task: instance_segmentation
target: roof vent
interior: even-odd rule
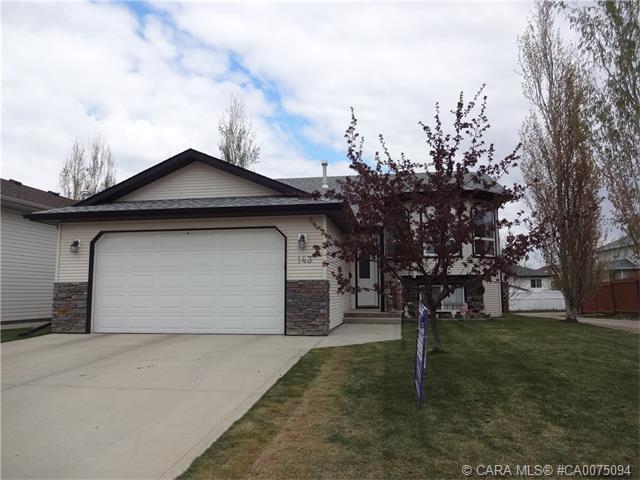
[[[48,190],[48,193],[56,196],[60,196],[60,193],[59,192],[55,192],[50,190]]]
[[[327,176],[327,172],[328,162],[324,159],[321,163],[323,170],[323,180],[321,188],[324,189],[328,189]]]
[[[22,185],[22,183],[21,182],[14,179],[9,179],[9,181],[17,185]]]

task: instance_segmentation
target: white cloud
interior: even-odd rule
[[[283,177],[289,172],[302,175],[308,167],[302,153],[265,118],[274,115],[277,107],[269,102],[263,92],[253,87],[245,75],[229,72],[228,55],[224,51],[184,40],[183,36],[155,18],[147,16],[142,24],[124,5],[95,4],[12,4],[3,6],[3,91],[2,174],[40,188],[56,189],[58,169],[76,137],[83,141],[99,132],[108,140],[118,164],[118,178],[122,179],[190,147],[217,154],[217,120],[228,103],[231,92],[241,93],[250,115],[254,116],[259,138],[264,142],[261,169],[278,171]]]
[[[440,100],[445,110],[454,105],[459,91],[464,90],[469,97],[486,81],[494,127],[493,133],[501,152],[505,153],[517,143],[517,131],[527,106],[520,93],[520,79],[516,73],[516,37],[524,28],[529,5],[482,4],[338,5],[237,5],[186,4],[172,7],[170,11],[179,26],[207,44],[234,51],[253,74],[270,80],[281,89],[284,110],[310,121],[305,133],[314,141],[334,149],[343,148],[343,133],[348,121],[348,107],[355,106],[365,136],[373,141],[378,133],[384,133],[395,150],[403,150],[417,158],[422,152],[422,141],[417,120],[430,120],[435,102]]]
[[[320,175],[319,159],[304,150],[307,141],[342,153],[345,148],[343,134],[349,120],[349,107],[354,105],[370,152],[377,148],[376,135],[384,133],[392,150],[420,159],[425,149],[418,120],[431,121],[435,101],[442,101],[443,112],[453,106],[461,89],[469,96],[486,81],[492,130],[489,137],[497,143],[499,153],[507,154],[518,141],[517,132],[527,107],[520,93],[520,78],[516,73],[516,36],[523,31],[529,4],[287,5],[161,4],[163,15],[147,14],[142,22],[123,5],[98,3],[46,5],[38,4],[4,4],[3,9],[3,176],[20,178],[25,183],[47,189],[56,188],[58,167],[76,137],[84,139],[100,131],[112,146],[121,179],[189,147],[217,154],[217,120],[233,92],[241,92],[254,121],[263,152],[257,171],[273,177]],[[296,138],[280,118],[280,112],[303,120],[302,138]],[[330,174],[350,173],[345,161],[331,163]],[[275,97],[254,84],[248,74],[279,94]],[[246,71],[232,69],[232,57],[240,62]],[[162,20],[167,14],[179,29]]]

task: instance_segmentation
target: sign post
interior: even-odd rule
[[[419,409],[422,404],[424,396],[424,373],[426,365],[427,329],[429,318],[428,309],[425,307],[420,299],[418,306],[418,323],[416,343],[416,353],[414,371],[414,386],[416,390],[417,398],[417,405]]]

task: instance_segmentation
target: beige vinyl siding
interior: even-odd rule
[[[346,276],[350,271],[351,266],[347,263],[339,259],[333,258],[327,254],[328,267],[325,267],[326,273],[326,277],[329,281],[330,285],[330,309],[329,313],[330,319],[330,328],[334,328],[343,322],[343,316],[345,312],[351,309],[351,299],[352,295],[348,294],[339,294],[337,282],[331,272],[337,272],[338,267],[341,267]],[[325,228],[330,235],[339,240],[343,239],[343,235],[330,219],[325,217],[326,221]]]
[[[4,207],[1,212],[1,241],[0,245],[1,281],[0,318],[3,322],[8,321],[51,318],[52,297],[56,255],[57,231],[55,226],[37,223],[22,218],[23,212]]]
[[[222,218],[218,219],[186,219],[135,221],[66,223],[61,225],[59,262],[56,282],[88,282],[90,241],[101,231],[190,229],[203,228],[226,228],[276,226],[287,238],[287,280],[315,280],[323,279],[325,274],[321,258],[310,258],[313,252],[312,245],[322,242],[321,234],[312,226],[309,216],[281,216],[273,217]],[[297,239],[299,233],[307,234],[307,248],[303,250],[299,249]],[[76,238],[81,242],[79,252],[74,254],[70,252],[68,247]],[[322,224],[323,216],[312,217],[317,223]]]
[[[223,197],[258,196],[273,195],[277,192],[252,182],[210,166],[196,161],[118,199],[120,201],[154,200],[169,199],[200,198]]]
[[[492,316],[498,316],[502,315],[501,290],[501,285],[499,281],[491,282],[483,281],[484,290],[485,289],[483,297],[485,310],[486,313]]]

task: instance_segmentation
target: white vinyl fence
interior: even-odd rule
[[[519,291],[511,295],[509,299],[509,307],[510,311],[550,311],[555,310],[562,311],[566,308],[562,292],[555,290],[535,292],[537,291],[523,292]]]

